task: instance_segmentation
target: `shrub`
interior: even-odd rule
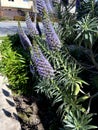
[[[42,20],[46,37],[45,38],[41,37],[41,38],[33,32],[34,26],[32,26],[32,46],[28,47],[27,49],[31,56],[31,60],[33,64],[34,62],[35,73],[40,75],[38,76],[39,80],[35,86],[35,90],[39,93],[45,94],[48,98],[52,100],[52,104],[57,106],[57,111],[61,117],[61,121],[63,126],[63,129],[78,130],[97,128],[97,127],[90,124],[89,123],[91,122],[93,114],[89,114],[85,107],[83,107],[82,102],[83,102],[90,97],[89,94],[85,94],[82,89],[84,84],[88,84],[79,77],[79,73],[81,72],[81,67],[77,64],[76,60],[73,59],[68,52],[66,46],[62,45],[50,21],[50,19],[48,15],[46,10],[43,10],[47,7],[42,7],[45,5],[40,2],[43,2],[38,0],[37,3],[40,13]],[[28,39],[24,34],[19,32],[20,36],[22,35],[22,39],[21,36],[20,38],[22,42],[22,45],[24,40],[27,41],[25,45],[28,45]],[[21,26],[19,24],[19,29],[17,30],[20,30]],[[72,119],[71,124],[69,119]],[[76,122],[73,122],[75,118]],[[82,118],[84,119],[82,121],[81,117]],[[31,25],[31,21],[29,24]],[[84,118],[87,117],[86,119]]]

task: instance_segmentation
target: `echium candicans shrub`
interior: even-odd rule
[[[51,43],[49,43],[48,44],[51,49],[45,48],[43,43],[40,43],[40,49],[38,45],[39,44],[37,39],[38,37],[34,36],[33,39],[32,46],[29,51],[30,51],[30,55],[31,59],[35,66],[37,71],[41,78],[41,79],[36,87],[37,92],[41,92],[45,93],[48,97],[53,99],[53,105],[57,104],[58,108],[58,112],[60,112],[62,123],[64,130],[66,129],[75,130],[84,130],[86,127],[87,129],[86,130],[94,128],[96,128],[96,127],[89,125],[92,115],[90,117],[90,115],[86,113],[86,109],[83,107],[81,102],[84,102],[87,98],[88,100],[89,96],[84,94],[81,98],[82,92],[80,96],[79,93],[84,91],[81,90],[83,84],[87,84],[85,82],[78,77],[78,75],[80,71],[80,66],[77,65],[75,60],[73,60],[72,56],[71,58],[66,50],[67,49],[62,49],[62,51],[60,51],[61,46],[61,42],[59,45],[54,39],[54,33],[52,25],[50,22],[47,12],[43,6],[41,5],[39,5],[43,8],[40,8],[42,12],[42,20],[45,30],[46,37],[48,36],[49,39],[51,39],[54,41]],[[41,48],[47,55],[49,61],[46,59],[44,53],[42,53]],[[54,70],[53,68],[55,68],[55,76],[54,74]],[[51,61],[52,65],[53,66],[48,62]],[[31,71],[33,66],[30,67]],[[59,48],[59,51],[56,51],[56,48],[58,50]],[[81,116],[81,112],[82,114],[84,116]],[[55,50],[55,51],[51,51],[51,50]],[[79,111],[78,113],[77,115],[77,111]],[[42,39],[41,39],[42,41],[44,40]],[[80,118],[83,117],[82,119]],[[42,78],[43,76],[43,80]],[[50,42],[51,40],[50,41],[48,40]]]

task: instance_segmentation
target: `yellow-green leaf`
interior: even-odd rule
[[[79,84],[76,83],[74,94],[77,95],[78,95],[79,91],[80,91],[80,87]]]

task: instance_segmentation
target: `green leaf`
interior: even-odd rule
[[[80,90],[80,88],[79,83],[78,85],[76,82],[75,87],[74,95],[78,95],[78,94]]]

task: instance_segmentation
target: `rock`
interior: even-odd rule
[[[31,104],[33,105],[31,105],[33,113],[37,115],[38,113],[38,107],[35,101],[34,103]]]
[[[18,114],[19,118],[21,118],[24,122],[28,122],[29,120],[28,116],[24,113],[20,112]]]
[[[33,112],[31,108],[29,107],[28,106],[25,110],[26,113],[29,114],[33,114]]]
[[[38,115],[33,115],[31,116],[30,116],[29,120],[30,124],[38,125],[40,123],[40,119],[39,119]]]

